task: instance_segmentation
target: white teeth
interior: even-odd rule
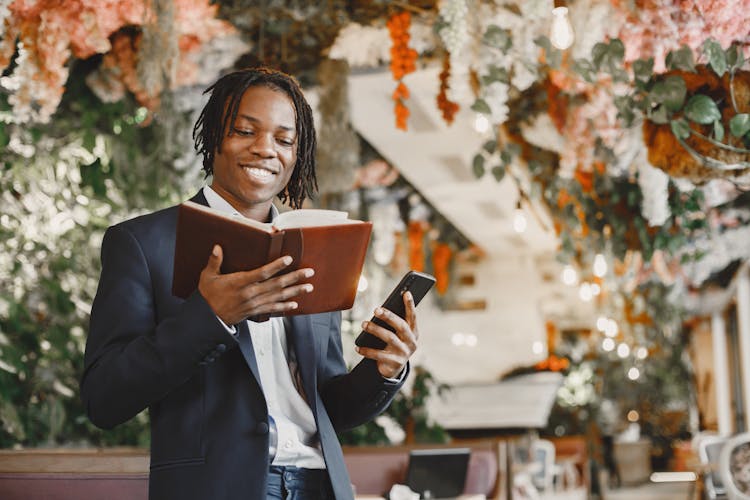
[[[270,171],[261,168],[251,167],[246,167],[246,170],[252,175],[260,177],[267,177],[273,175]]]

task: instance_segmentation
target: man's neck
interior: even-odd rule
[[[245,217],[264,223],[269,222],[273,219],[272,202],[270,201],[249,206],[245,206],[229,193],[216,186],[212,185],[208,187],[219,197],[231,207],[236,212]]]

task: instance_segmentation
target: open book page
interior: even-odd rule
[[[358,223],[358,220],[348,219],[348,212],[320,209],[298,209],[288,211],[280,214],[273,222],[273,226],[278,229],[305,227],[313,227],[352,223]]]

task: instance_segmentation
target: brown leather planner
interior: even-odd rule
[[[313,210],[298,210],[281,214],[272,224],[264,224],[245,218],[228,215],[190,201],[179,205],[172,291],[175,296],[186,298],[197,288],[200,274],[207,263],[214,244],[220,245],[223,250],[222,274],[255,269],[283,255],[291,255],[294,261],[283,272],[309,267],[315,270],[315,275],[306,281],[314,286],[313,292],[295,297],[299,307],[282,315],[311,314],[352,308],[370,237],[373,223],[347,219],[344,212]],[[340,218],[332,218],[329,214],[338,214]]]

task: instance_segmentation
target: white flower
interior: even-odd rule
[[[440,36],[443,41],[448,52],[452,54],[460,52],[466,42],[468,35],[466,17],[468,10],[465,0],[444,0],[441,5],[439,11],[439,15],[446,25],[440,31]]]
[[[668,190],[669,176],[661,170],[654,167],[644,161],[639,166],[639,171],[638,182],[643,195],[642,205],[641,209],[644,216],[650,226],[660,226],[665,223],[671,214],[668,203]]]

